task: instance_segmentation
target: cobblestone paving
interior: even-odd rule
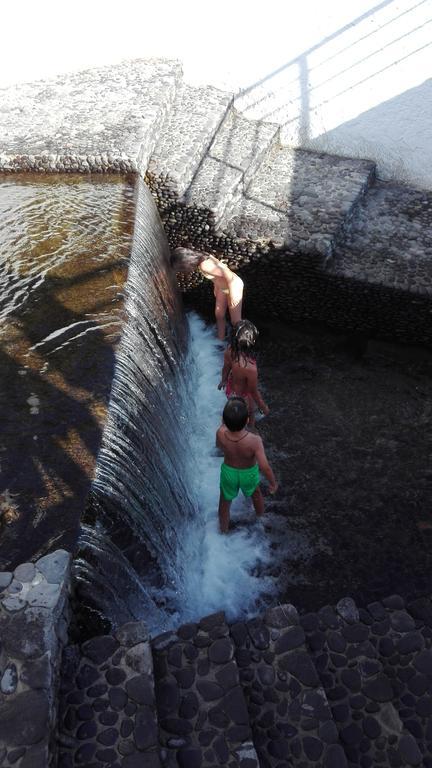
[[[275,125],[248,120],[232,110],[227,115],[208,150],[198,171],[185,196],[185,202],[189,205],[194,205],[210,209],[214,215],[217,226],[228,204],[242,194],[244,185],[258,166],[263,156],[277,137],[278,129]]]
[[[277,241],[289,250],[317,250],[330,254],[332,243],[358,200],[367,188],[374,170],[374,164],[367,161],[360,161],[276,146],[267,155],[248,185],[242,198],[226,208],[224,219],[224,229],[234,237]]]
[[[217,613],[148,641],[144,623],[128,623],[110,635],[94,638],[78,646],[67,646],[63,660],[60,707],[59,768],[87,765],[98,768],[108,765],[127,768],[260,768],[345,768],[349,766],[399,768],[414,766],[432,767],[432,601],[424,597],[406,604],[400,596],[394,595],[359,609],[350,597],[300,617],[292,604],[270,608],[263,617],[227,626],[223,613]],[[13,765],[16,749],[8,757],[1,765]]]
[[[156,768],[160,766],[158,744],[157,722],[154,701],[153,665],[147,631],[143,623],[129,623],[120,628],[114,635],[95,637],[78,646],[68,646],[65,650],[63,662],[59,712],[60,750],[58,768],[72,768],[76,766],[90,766],[100,768],[109,765],[117,768]]]
[[[246,696],[254,743],[257,750],[261,768],[276,768],[281,765],[306,766],[313,764],[321,765],[339,752],[343,756],[327,699],[305,645],[305,633],[299,622],[297,611],[291,604],[270,609],[264,618],[235,624],[229,629],[235,644],[235,657],[239,670],[240,681]]]
[[[62,648],[67,641],[67,632],[69,617],[68,593],[70,580],[70,567],[71,555],[64,550],[58,550],[39,559],[34,563],[23,563],[12,572],[0,571],[0,765],[4,767],[15,766],[22,768],[47,768],[52,750],[52,739],[56,730],[56,703],[55,693],[57,689]]]
[[[396,594],[359,609],[351,598],[342,598],[335,607],[328,605],[316,612],[302,615],[290,604],[270,608],[263,617],[227,625],[223,613],[214,614],[148,641],[143,623],[128,623],[114,633],[66,649],[63,662],[60,709],[60,768],[120,766],[127,768],[260,768],[345,768],[349,766],[399,768],[414,766],[432,768],[432,601],[421,597],[406,605]]]
[[[195,768],[225,765],[229,768],[259,768],[251,737],[248,714],[244,697],[239,681],[237,665],[233,659],[234,647],[222,612],[203,618],[198,624],[185,624],[175,633],[166,633],[152,640],[157,698],[157,706],[163,759],[162,764],[168,768]]]
[[[381,661],[385,672],[391,681],[394,695],[393,703],[405,728],[416,742],[418,748],[417,755],[421,753],[423,764],[426,768],[432,768],[432,605],[429,599],[421,598],[406,606],[400,596],[395,596],[367,607],[370,613],[380,617],[378,621],[382,635],[378,642]]]
[[[300,621],[306,632],[307,642],[316,668],[329,700],[333,717],[349,764],[370,768],[374,766],[396,766],[419,765],[422,757],[415,739],[405,727],[399,715],[395,698],[398,686],[394,685],[395,669],[389,674],[382,657],[390,652],[392,619],[387,615],[385,604],[402,607],[402,599],[394,597],[383,603],[374,603],[365,610],[359,610],[350,598],[342,599],[335,608],[326,605],[316,614],[305,614]],[[414,625],[405,612],[401,610],[392,616],[395,626],[408,628]]]

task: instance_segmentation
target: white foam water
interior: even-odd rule
[[[172,588],[163,592],[171,615],[164,615],[159,631],[222,609],[230,620],[255,615],[276,591],[275,579],[262,575],[272,560],[270,541],[261,522],[256,520],[251,501],[241,496],[232,503],[231,518],[236,524],[227,536],[220,533],[218,520],[219,474],[222,457],[214,444],[216,431],[221,422],[221,415],[226,399],[224,392],[218,390],[223,358],[222,344],[216,338],[214,327],[209,327],[194,312],[188,315],[190,330],[190,346],[188,360],[190,375],[190,399],[179,417],[183,420],[185,437],[184,450],[189,452],[189,487],[196,513],[179,534],[184,540],[178,550],[182,559],[171,572],[181,574],[181,583],[176,583],[176,578],[172,579]]]

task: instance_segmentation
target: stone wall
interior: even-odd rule
[[[211,212],[204,209],[190,208],[179,204],[168,211],[162,206],[160,210],[171,246],[186,245],[225,256],[230,266],[239,272],[245,283],[244,316],[258,317],[262,315],[287,322],[309,322],[323,324],[335,330],[364,333],[369,336],[411,344],[432,345],[432,327],[429,289],[407,290],[412,282],[400,283],[396,270],[393,284],[371,280],[357,270],[350,273],[332,267],[333,254],[302,250],[301,243],[297,252],[290,251],[278,244],[256,242],[252,239],[236,239],[217,232],[214,227]],[[179,285],[194,306],[206,312],[211,311],[213,300],[212,291],[196,271],[192,276],[178,275]],[[427,260],[423,259],[426,280],[429,268]]]
[[[1,91],[2,111],[0,117],[0,170],[4,172],[93,173],[117,173],[142,172],[147,166],[159,128],[163,122],[174,98],[177,81],[182,77],[179,62],[162,59],[138,59],[117,65],[57,76],[50,81],[25,83]]]
[[[6,767],[18,764],[22,768],[46,768],[55,764],[56,748],[55,741],[57,698],[61,652],[66,642],[69,619],[70,554],[63,550],[58,550],[41,558],[34,563],[26,563],[18,566],[13,573],[0,572],[0,765]]]

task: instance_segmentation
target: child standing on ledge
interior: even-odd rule
[[[225,264],[212,255],[198,252],[185,248],[179,247],[174,250],[171,259],[171,266],[175,271],[188,273],[198,268],[205,278],[213,282],[215,301],[215,313],[218,338],[224,341],[226,330],[226,313],[228,308],[231,321],[233,325],[241,319],[243,292],[244,285],[242,279]]]
[[[232,328],[231,341],[224,354],[224,361],[221,380],[218,386],[219,389],[225,389],[227,397],[234,395],[242,396],[248,405],[249,417],[249,427],[253,428],[255,424],[255,414],[257,407],[266,416],[269,412],[269,408],[264,401],[258,388],[258,375],[256,359],[256,344],[259,333],[256,327],[250,320],[242,319]]]
[[[234,396],[228,400],[223,412],[223,423],[216,432],[216,445],[223,451],[224,461],[221,466],[220,481],[219,520],[221,533],[227,533],[229,528],[231,503],[241,490],[246,497],[251,497],[257,516],[261,516],[264,512],[264,500],[259,485],[261,471],[268,480],[270,493],[274,494],[279,486],[267,459],[262,440],[258,435],[247,431],[246,426],[248,422],[248,407],[243,397]]]

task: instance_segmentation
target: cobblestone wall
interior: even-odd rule
[[[432,345],[431,300],[429,253],[424,247],[424,241],[431,226],[416,222],[409,239],[412,247],[414,234],[417,234],[417,249],[420,253],[416,266],[416,279],[405,278],[406,264],[396,264],[392,271],[391,279],[387,279],[388,265],[384,254],[392,255],[388,249],[397,230],[396,213],[390,230],[382,227],[379,235],[373,240],[364,239],[363,250],[358,249],[348,268],[339,255],[346,248],[343,242],[333,252],[322,247],[313,250],[300,240],[296,245],[296,250],[289,250],[279,243],[265,243],[248,239],[231,238],[216,231],[212,213],[204,209],[186,207],[180,203],[168,209],[158,201],[161,213],[171,246],[184,245],[212,252],[227,259],[227,263],[241,275],[245,282],[244,315],[264,316],[289,322],[310,322],[321,323],[336,330],[359,331],[372,336],[412,344]],[[191,275],[178,275],[179,284],[191,303],[198,308],[209,312],[213,303],[212,290],[196,271]],[[366,264],[371,264],[371,252],[374,248],[381,253],[375,261],[373,276],[366,273]],[[377,209],[372,212],[374,220],[372,225],[377,231],[386,211]],[[393,192],[393,208],[397,197],[401,208],[403,199],[414,191],[400,188],[399,198]],[[400,252],[406,247],[401,243]]]
[[[62,549],[41,558],[34,563],[26,563],[18,566],[13,573],[0,572],[0,764],[6,768],[19,764],[20,768],[45,768],[54,764],[56,752],[54,740],[56,724],[57,693],[61,652],[66,642],[69,617],[68,599],[71,555]]]

